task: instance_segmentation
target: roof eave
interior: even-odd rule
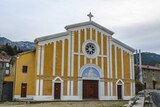
[[[120,41],[112,37],[112,41],[113,41],[118,44],[129,50],[134,53],[135,51],[136,50],[131,47]]]
[[[68,30],[74,28],[88,25],[92,25],[95,26],[100,29],[106,32],[111,35],[113,35],[115,33],[110,30],[104,27],[93,21],[88,21],[86,22],[85,22],[74,24],[69,25],[65,26],[65,29]]]
[[[54,34],[41,37],[35,39],[34,42],[36,43],[47,40],[54,38],[55,38],[68,35],[70,33],[66,32],[62,32],[60,33]]]

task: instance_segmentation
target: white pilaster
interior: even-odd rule
[[[81,44],[80,41],[81,43],[80,34],[80,30],[78,30],[78,71],[76,72],[79,72],[80,68],[80,48]]]
[[[129,57],[130,67],[130,79],[132,79],[132,74],[133,76],[132,72],[133,74],[132,69],[132,59],[130,54],[129,53]]]
[[[96,31],[95,36],[96,43],[98,44],[98,37],[97,39],[98,35],[98,31],[94,30]],[[96,57],[96,65],[98,65],[98,57]],[[101,51],[101,50],[100,49],[100,51]]]
[[[62,40],[62,60],[61,69],[62,71],[61,76],[64,76],[64,41],[66,40]]]
[[[71,96],[73,96],[74,87],[73,86],[73,80],[71,80]]]
[[[86,41],[86,34],[87,30],[86,32],[87,28],[84,28],[84,41]],[[86,56],[84,56],[84,64],[86,64]]]
[[[71,54],[71,36],[69,36],[68,45],[68,76],[70,76],[71,65],[70,67],[71,63],[70,65],[71,61],[70,63],[71,57],[70,58]]]
[[[134,61],[134,55],[132,53],[131,57],[132,61],[132,66],[131,64],[132,68],[132,79],[135,79],[135,74]]]
[[[110,93],[111,91],[111,96],[113,96],[113,84],[114,83],[110,82],[110,86],[111,90]]]
[[[92,40],[92,27],[90,27],[90,40]],[[90,63],[92,63],[92,58],[90,58]]]
[[[130,82],[130,91],[132,97],[133,95],[133,82]]]
[[[121,60],[122,72],[122,79],[124,79],[124,67],[123,54],[123,50],[121,48]]]
[[[110,36],[110,78],[112,78],[112,38]]]
[[[42,46],[41,57],[41,75],[45,74],[44,73],[44,46]]]
[[[53,63],[53,76],[55,76],[55,71],[56,73],[55,69],[56,65],[56,40],[54,43],[54,50]]]
[[[108,96],[111,96],[110,89],[110,82],[108,82]]]
[[[73,76],[74,71],[73,66],[74,68],[74,31],[72,31],[72,61],[71,72],[71,76]]]
[[[40,75],[40,56],[41,52],[40,54],[41,50],[40,46],[38,46],[37,61],[37,75]]]
[[[102,54],[102,58],[101,56],[102,60],[101,59],[102,70],[102,74],[104,78],[104,55],[103,57],[104,53],[103,49],[104,45],[103,47],[104,42],[103,41],[103,36],[105,35],[101,34],[101,44],[102,52],[101,50]]]
[[[107,57],[108,55],[107,60],[107,77],[110,78],[110,64],[109,60],[110,56],[109,51],[109,37],[107,35]]]
[[[40,80],[40,96],[44,95],[43,94],[43,80]]]
[[[117,46],[115,44],[115,74],[116,80],[118,78],[117,75],[118,75],[117,70]]]
[[[39,94],[39,79],[37,79],[36,82],[36,96],[40,95]]]
[[[70,80],[68,80],[67,83],[67,96],[71,95],[70,94]]]

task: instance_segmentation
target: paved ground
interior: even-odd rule
[[[48,102],[42,103],[30,104],[26,104],[23,102],[24,103],[20,102],[8,102],[2,103],[1,102],[0,107],[122,107],[123,105],[128,103],[128,101],[81,101],[77,102]]]
[[[153,102],[155,107],[160,107],[160,91],[153,91],[152,94],[152,102]]]

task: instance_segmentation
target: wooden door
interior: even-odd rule
[[[96,80],[84,80],[83,83],[83,99],[98,99],[98,81]]]
[[[122,85],[118,85],[117,88],[118,95],[118,99],[122,99]]]
[[[60,99],[61,91],[61,83],[55,83],[54,92],[54,99]]]
[[[21,86],[21,97],[26,97],[27,91],[27,83],[22,83]]]

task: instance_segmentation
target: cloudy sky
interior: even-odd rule
[[[81,22],[88,21],[87,13],[91,12],[94,16],[92,20],[116,33],[112,36],[123,42],[136,49],[140,49],[143,51],[159,53],[160,55],[160,0],[0,0],[0,35],[14,41],[34,41],[35,38],[47,35],[61,32],[65,31],[64,27],[67,25]]]

